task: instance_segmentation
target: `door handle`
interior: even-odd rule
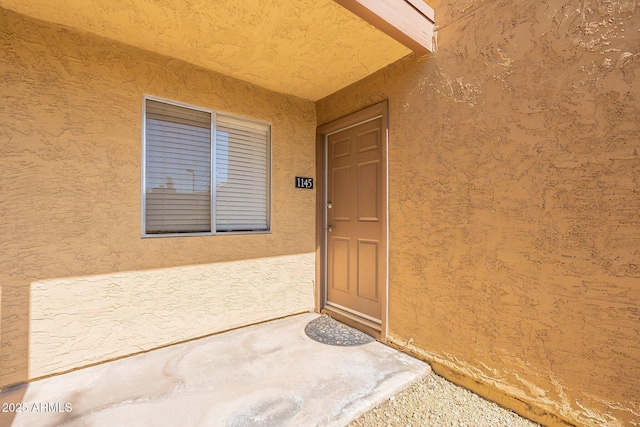
[[[326,232],[331,232],[333,231],[333,227],[329,225],[326,229],[328,231]]]

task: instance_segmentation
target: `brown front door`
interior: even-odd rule
[[[326,305],[380,324],[383,316],[383,300],[386,296],[386,201],[384,189],[386,185],[384,163],[386,144],[386,124],[383,116],[373,117],[325,134],[326,170],[326,229],[325,234],[326,256]]]

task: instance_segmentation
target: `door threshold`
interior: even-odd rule
[[[359,330],[373,337],[380,342],[381,338],[381,325],[365,318],[330,305],[326,305],[319,311],[323,314],[326,314],[342,323]]]

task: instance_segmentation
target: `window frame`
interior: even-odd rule
[[[272,151],[272,124],[266,121],[235,114],[220,111],[150,95],[142,95],[142,110],[141,177],[141,238],[183,237],[201,236],[256,234],[272,234],[272,228]],[[147,157],[147,115],[146,108],[148,100],[203,112],[211,114],[211,154],[210,175],[211,200],[210,204],[211,220],[211,231],[201,232],[167,233],[147,233],[146,223]],[[216,217],[216,171],[217,119],[218,115],[267,126],[268,130],[267,143],[267,160],[268,164],[266,170],[267,174],[266,181],[266,216],[267,228],[263,230],[244,230],[218,231]]]

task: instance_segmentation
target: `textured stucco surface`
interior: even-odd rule
[[[176,58],[280,92],[316,100],[350,84],[410,53],[409,49],[340,6],[332,0],[215,0],[161,1],[123,0],[0,0],[0,6],[29,16],[75,28],[168,56]]]
[[[3,228],[0,237],[0,286],[1,342],[0,385],[10,384],[241,325],[313,309],[314,251],[315,191],[293,189],[294,175],[315,176],[315,111],[313,102],[272,92],[177,60],[0,9],[0,216]],[[273,127],[272,164],[272,234],[171,238],[140,238],[142,94],[151,95],[271,122]]]
[[[582,426],[640,426],[640,32],[640,5],[635,1],[594,0],[578,1],[446,1],[432,1],[439,27],[437,52],[423,59],[407,58],[317,103],[318,125],[389,98],[390,252],[389,330],[392,339],[435,363],[434,367],[461,383],[550,425],[561,425],[560,418]]]

